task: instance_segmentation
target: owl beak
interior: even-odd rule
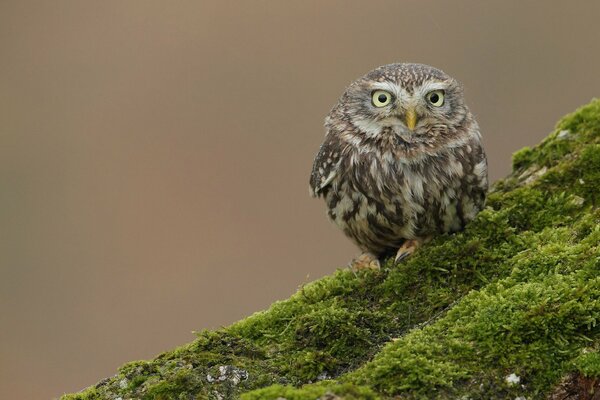
[[[407,126],[409,130],[413,131],[417,123],[417,116],[416,112],[413,108],[409,108],[411,109],[408,109],[405,116],[406,122],[406,126]]]

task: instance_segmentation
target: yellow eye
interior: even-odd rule
[[[431,104],[436,107],[441,107],[444,103],[444,91],[442,90],[436,90],[429,92],[426,96],[426,97],[430,104]]]
[[[373,92],[372,97],[372,102],[375,107],[383,107],[387,105],[391,102],[392,98],[392,95],[388,92],[381,90],[377,90]]]

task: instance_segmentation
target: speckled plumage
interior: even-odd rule
[[[488,185],[486,156],[482,146],[478,125],[464,103],[461,84],[440,70],[422,64],[391,64],[373,70],[349,86],[326,118],[326,137],[315,159],[310,180],[311,195],[324,197],[330,218],[365,252],[378,257],[395,251],[408,240],[423,241],[438,233],[459,231],[482,209]],[[387,106],[375,107],[375,91],[383,91],[390,95],[391,100]],[[443,105],[435,107],[428,97],[434,92],[441,93]],[[414,126],[409,122],[411,113],[416,116]]]

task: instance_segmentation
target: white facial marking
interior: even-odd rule
[[[375,137],[379,135],[384,125],[381,124],[381,122],[370,119],[357,118],[353,122],[355,126],[365,133],[368,137]]]

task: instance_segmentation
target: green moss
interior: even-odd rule
[[[281,397],[289,399],[341,398],[455,398],[463,396],[478,398],[541,397],[567,373],[575,371],[596,376],[596,349],[600,344],[597,320],[600,316],[600,212],[598,208],[600,185],[600,101],[596,100],[563,119],[552,134],[538,146],[515,153],[513,174],[496,184],[488,197],[487,206],[463,232],[438,237],[398,266],[388,260],[379,271],[352,272],[346,269],[304,286],[293,296],[222,330],[201,332],[195,341],[149,361],[130,363],[121,368],[118,375],[81,394],[65,396],[69,399],[141,398],[146,399],[221,398],[267,399]],[[518,385],[505,378],[514,374],[520,381]]]
[[[241,400],[275,400],[283,398],[290,400],[317,399],[321,397],[332,396],[336,396],[341,397],[347,400],[376,400],[380,398],[374,391],[365,386],[359,386],[352,384],[340,384],[329,382],[321,382],[321,383],[307,386],[303,388],[296,388],[288,386],[278,385],[273,385],[267,388],[261,389],[240,395]]]
[[[563,161],[565,157],[575,154],[583,146],[600,142],[600,100],[594,99],[589,104],[566,116],[558,123],[555,131],[550,135],[538,146],[534,149],[526,147],[516,152],[513,156],[513,169],[517,171],[521,171],[533,165],[541,167],[554,165],[558,162]]]
[[[148,387],[147,393],[143,397],[144,400],[156,400],[171,399],[180,398],[185,399],[185,388],[181,388],[177,383],[173,382],[168,382],[162,381]],[[181,398],[178,394],[182,394]]]
[[[513,154],[513,169],[517,170],[519,169],[523,169],[532,163],[536,155],[534,151],[530,147],[526,146]]]
[[[74,394],[67,394],[61,397],[61,400],[98,400],[106,398],[100,394],[95,387],[91,387],[81,392]]]
[[[585,352],[575,359],[574,364],[575,369],[584,376],[594,378],[600,377],[600,354],[595,351],[593,352]]]

